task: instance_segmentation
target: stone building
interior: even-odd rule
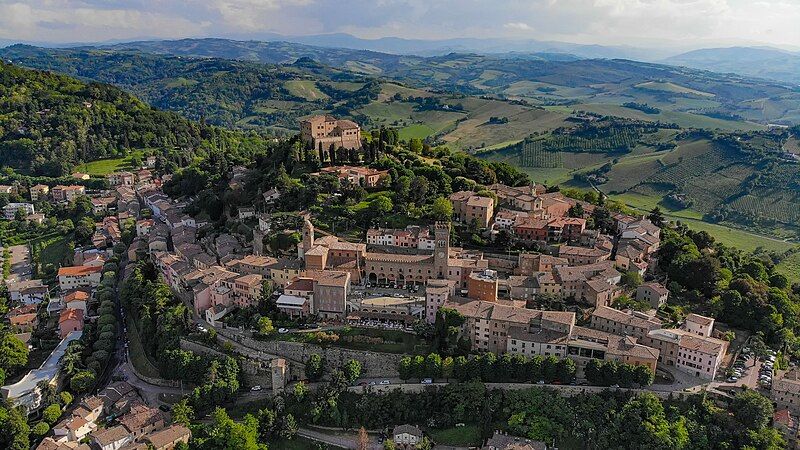
[[[330,115],[316,115],[300,121],[301,139],[306,145],[317,150],[329,151],[330,148],[361,149],[361,144],[360,129],[359,125],[352,121],[348,120],[338,119]]]

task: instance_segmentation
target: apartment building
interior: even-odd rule
[[[95,287],[99,285],[101,280],[102,267],[90,266],[70,266],[59,268],[57,277],[58,277],[59,286],[62,291],[66,291],[81,287]]]
[[[647,302],[652,308],[657,309],[666,304],[669,296],[669,290],[658,282],[649,282],[641,285],[637,288],[635,297],[637,301]]]
[[[47,196],[50,190],[49,186],[42,184],[38,184],[33,186],[29,189],[30,197],[31,201],[35,202],[40,200],[44,200]]]
[[[506,352],[508,347],[508,331],[514,327],[521,327],[530,332],[535,330],[542,329],[569,334],[574,326],[575,322],[575,314],[571,312],[549,311],[534,310],[484,301],[472,300],[465,303],[453,301],[447,302],[444,306],[459,311],[466,319],[464,326],[464,333],[470,339],[473,350],[500,353]]]
[[[39,304],[45,301],[49,301],[49,291],[47,286],[43,284],[41,280],[35,279],[37,280],[29,280],[7,283],[8,292],[13,303],[19,303],[23,305]]]
[[[482,271],[475,271],[469,274],[467,281],[467,287],[468,295],[469,299],[492,302],[496,302],[498,298],[498,280],[497,271],[487,269]]]
[[[650,331],[647,336],[642,338],[639,342],[650,347],[657,348],[660,352],[660,362],[669,366],[673,366],[682,371],[707,380],[713,380],[723,360],[728,347],[728,342],[718,339],[699,335],[683,329],[656,329]]]
[[[657,329],[662,328],[662,322],[656,318],[640,312],[632,311],[623,311],[605,306],[597,306],[593,312],[591,318],[591,327],[598,330],[619,335],[629,335],[639,339],[647,336],[650,331]]]
[[[59,202],[71,202],[76,198],[81,195],[85,195],[85,187],[81,185],[70,185],[68,186],[58,185],[52,188],[51,193],[54,201]]]
[[[263,277],[258,274],[249,274],[237,278],[232,281],[233,286],[234,300],[235,305],[243,308],[257,305],[262,296]]]
[[[453,207],[453,212],[456,219],[463,223],[469,224],[474,223],[479,227],[485,228],[489,226],[494,215],[494,201],[492,198],[480,196],[471,191],[460,191],[450,195],[450,200]]]
[[[425,312],[425,318],[427,323],[434,324],[438,310],[455,294],[456,282],[452,280],[436,279],[429,279],[426,283],[426,288],[425,293],[426,297]]]
[[[609,259],[611,255],[611,252],[600,248],[572,246],[566,245],[559,246],[559,252],[558,256],[567,260],[569,266],[577,266],[593,264]]]
[[[123,186],[127,186],[131,187],[135,185],[135,175],[130,172],[125,171],[123,172],[116,172],[108,174],[106,178],[110,186],[114,187]]]

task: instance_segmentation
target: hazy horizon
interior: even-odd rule
[[[554,41],[577,44],[669,49],[683,51],[706,47],[765,46],[797,50],[800,45],[800,3],[781,0],[746,1],[735,0],[514,0],[500,3],[484,0],[449,0],[430,2],[418,0],[354,0],[343,2],[327,0],[184,0],[169,2],[154,0],[112,1],[90,0],[33,0],[26,3],[0,0],[0,39],[12,42],[33,42],[55,44],[93,43],[150,39],[206,38],[263,39],[273,33],[296,38],[321,34],[344,33],[365,39],[396,37],[407,39],[437,40],[467,38]]]

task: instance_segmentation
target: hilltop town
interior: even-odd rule
[[[358,395],[381,402],[381,395],[466,395],[471,382],[492,387],[497,398],[537,386],[555,398],[589,395],[652,395],[654,399],[688,398],[701,392],[724,402],[734,402],[760,391],[778,405],[775,421],[791,437],[800,389],[797,372],[776,369],[787,361],[766,346],[763,333],[750,333],[717,319],[727,314],[718,306],[690,309],[685,299],[717,288],[718,273],[708,273],[711,285],[674,275],[678,251],[697,252],[686,264],[701,260],[697,246],[705,238],[705,253],[727,252],[712,239],[665,220],[658,209],[639,214],[594,192],[564,191],[535,181],[511,167],[419,144],[424,159],[383,128],[367,133],[352,121],[321,114],[299,122],[300,135],[272,142],[267,153],[233,165],[220,153],[203,175],[169,167],[161,156],[145,156],[126,169],[99,176],[73,173],[74,185],[18,182],[0,189],[14,200],[4,207],[5,220],[44,232],[47,218],[34,212],[43,205],[52,215],[76,214],[83,240],[54,265],[43,264],[41,248],[21,258],[6,277],[8,334],[43,356],[41,365],[7,380],[1,391],[5,400],[37,425],[38,449],[185,449],[189,442],[213,442],[219,430],[235,423],[220,405],[268,405],[249,416],[263,427],[258,436],[305,439],[332,446],[366,448],[367,431],[349,440],[322,432],[311,425],[353,426],[331,402]],[[449,443],[440,431],[463,422],[399,423],[393,417],[378,423],[384,430],[384,448],[426,448]],[[475,444],[494,450],[551,448],[555,435],[497,432]],[[191,186],[200,176],[216,180],[201,190]],[[209,415],[212,425],[198,426],[193,416]]]

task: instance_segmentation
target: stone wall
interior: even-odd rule
[[[333,368],[342,366],[351,359],[358,360],[362,365],[362,376],[367,377],[398,377],[397,367],[403,355],[357,350],[353,350],[337,347],[323,347],[318,345],[281,341],[260,341],[229,330],[220,329],[218,334],[241,345],[237,347],[237,351],[244,352],[246,356],[263,361],[268,361],[277,357],[281,357],[289,361],[292,368],[304,365],[305,361],[313,354],[320,354],[326,362],[326,367]]]

